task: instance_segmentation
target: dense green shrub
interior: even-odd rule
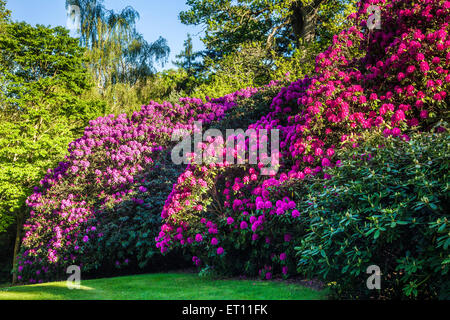
[[[309,229],[298,248],[298,271],[311,276],[317,276],[333,285],[334,290],[340,297],[363,298],[374,296],[381,298],[449,298],[450,236],[449,211],[449,194],[450,138],[447,132],[438,134],[414,134],[408,142],[398,138],[384,138],[378,135],[372,137],[359,147],[341,152],[342,164],[327,171],[333,177],[329,180],[317,180],[308,186],[308,195],[300,204],[303,220],[309,222]],[[381,289],[372,291],[366,289],[367,269],[371,265],[378,265],[381,270]]]

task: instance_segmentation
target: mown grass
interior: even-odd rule
[[[66,282],[54,282],[41,284],[4,288],[0,288],[0,300],[185,300],[230,300],[234,299],[241,300],[315,300],[326,299],[326,291],[318,291],[295,284],[278,281],[238,280],[216,280],[201,278],[196,274],[180,273],[159,273],[89,280],[82,280],[80,289],[68,289]]]

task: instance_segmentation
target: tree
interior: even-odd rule
[[[321,38],[323,34],[323,27],[327,28],[336,15],[340,15],[349,4],[354,4],[356,0],[239,0],[235,1],[231,0],[187,0],[187,4],[191,7],[188,10],[181,12],[179,16],[182,23],[189,25],[202,25],[205,30],[204,42],[209,56],[216,60],[234,51],[244,43],[253,41],[264,43],[268,49],[275,50],[279,55],[288,54],[305,42],[312,42]]]
[[[89,49],[90,66],[98,86],[102,91],[109,85],[119,83],[126,83],[133,84],[137,81],[144,79],[155,72],[154,62],[164,64],[167,60],[170,50],[165,39],[161,37],[154,42],[148,43],[136,29],[136,22],[140,14],[129,5],[119,12],[106,9],[103,4],[103,0],[66,0],[66,6],[75,5],[80,8],[80,44]]]
[[[0,35],[0,232],[4,232],[11,223],[15,222],[17,226],[14,259],[19,248],[22,224],[26,213],[25,199],[37,184],[47,168],[53,167],[57,162],[62,160],[67,148],[68,143],[81,133],[88,120],[103,114],[105,107],[104,103],[78,98],[92,84],[84,64],[84,50],[78,44],[78,40],[70,37],[67,30],[61,27],[49,28],[40,25],[33,27],[23,22],[5,24]]]
[[[184,49],[176,56],[176,60],[171,63],[178,67],[178,74],[182,76],[182,80],[178,82],[176,87],[176,91],[180,92],[184,92],[187,94],[191,94],[194,89],[204,80],[202,73],[205,69],[204,63],[196,60],[203,57],[202,52],[196,52],[193,50],[192,37],[188,32],[187,38],[184,42]]]
[[[202,67],[202,63],[195,61],[202,56],[202,52],[194,52],[193,48],[192,39],[191,35],[188,32],[187,36],[187,40],[184,41],[184,50],[179,53],[176,57],[177,60],[173,62],[174,65],[185,70],[189,76],[194,76],[200,71]]]
[[[10,12],[6,9],[6,2],[2,0],[0,0],[0,34],[1,36],[5,32],[5,28],[6,24],[9,20],[10,16]],[[8,227],[14,220],[13,218],[8,215],[4,215],[0,210],[0,233],[4,232]],[[0,105],[0,110],[3,110],[3,106]]]
[[[6,3],[4,0],[0,0],[0,32],[3,30],[1,29],[4,24],[9,21],[10,17],[10,11],[6,9]]]

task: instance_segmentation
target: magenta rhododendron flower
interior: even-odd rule
[[[428,117],[428,113],[427,110],[424,110],[420,111],[420,117],[425,119],[426,118]]]
[[[203,236],[200,234],[196,234],[195,239],[196,242],[202,242],[203,240]]]
[[[285,275],[287,275],[288,271],[288,267],[287,266],[283,266],[282,269],[282,273]]]

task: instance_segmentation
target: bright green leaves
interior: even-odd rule
[[[25,200],[46,170],[62,160],[68,145],[84,128],[88,121],[104,112],[104,104],[91,100],[83,100],[78,96],[91,87],[88,74],[84,66],[84,50],[78,46],[78,40],[70,37],[63,27],[50,28],[39,25],[35,27],[22,23],[7,23],[0,34],[0,198],[0,233],[15,219],[14,214],[25,206]]]
[[[444,297],[448,283],[450,244],[448,171],[449,153],[449,133],[433,134],[412,134],[409,143],[397,138],[386,139],[376,135],[367,136],[366,141],[358,148],[340,151],[340,158],[344,159],[341,166],[327,171],[333,177],[329,180],[308,181],[306,187],[308,191],[304,201],[299,203],[304,223],[309,224],[309,231],[297,248],[299,271],[312,276],[320,274],[324,281],[337,283],[333,290],[342,297],[362,297],[374,294],[365,290],[365,267],[375,264],[380,267],[383,275],[381,295],[392,297]]]

